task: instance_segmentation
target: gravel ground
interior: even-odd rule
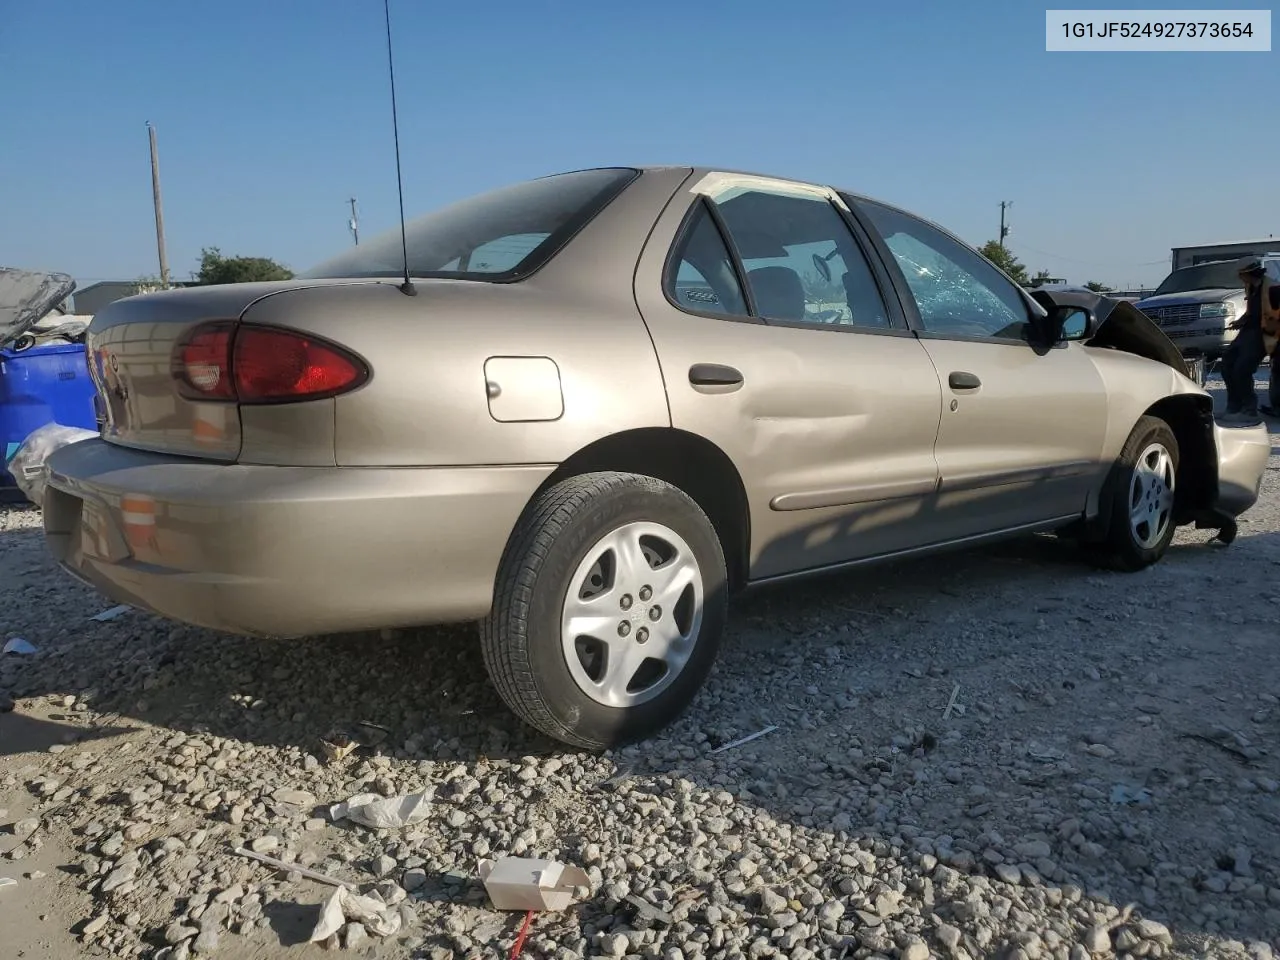
[[[1270,957],[1280,949],[1280,604],[1280,437],[1276,435],[1263,501],[1246,516],[1234,546],[1209,545],[1209,532],[1182,531],[1163,564],[1139,575],[1099,575],[1051,537],[776,589],[738,604],[719,668],[691,713],[660,738],[604,758],[574,754],[515,725],[490,692],[470,629],[276,643],[227,638],[132,612],[103,623],[88,619],[111,605],[51,567],[32,510],[0,511],[0,642],[19,635],[38,652],[0,654],[0,687],[17,705],[0,716],[0,874],[17,882],[0,890],[0,954],[53,960],[81,956],[321,957],[326,947],[356,956],[497,957],[509,954],[523,915],[494,913],[475,877],[477,857],[552,856],[587,869],[593,889],[576,908],[534,918],[525,957],[828,958]],[[333,888],[234,853],[242,844],[359,885],[365,915],[322,944],[306,942]],[[373,830],[329,817],[329,805],[357,793],[396,794],[429,793],[427,818],[398,830]],[[716,747],[774,724],[776,731],[717,754]],[[342,758],[324,746],[346,739],[360,745]]]

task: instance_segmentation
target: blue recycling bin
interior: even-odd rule
[[[6,468],[24,440],[37,429],[51,423],[93,430],[97,428],[94,399],[94,388],[89,372],[84,344],[51,343],[17,351],[7,348],[0,350],[0,447],[4,452],[3,466],[0,470],[0,487],[16,487],[14,479]]]

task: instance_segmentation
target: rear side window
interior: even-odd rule
[[[699,201],[692,218],[675,252],[676,269],[668,274],[668,297],[680,306],[691,311],[737,316],[748,316],[748,308],[732,260],[721,235],[703,203]]]
[[[608,168],[555,175],[512,185],[474,196],[408,222],[405,230],[410,274],[422,278],[438,277],[495,281],[520,280],[546,263],[560,248],[640,175],[632,168]],[[395,227],[299,275],[304,279],[341,278],[393,278],[403,275],[400,227]]]

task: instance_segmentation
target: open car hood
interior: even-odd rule
[[[0,267],[0,347],[7,345],[19,337],[42,319],[58,304],[67,298],[75,289],[76,283],[68,274],[48,273]]]
[[[1176,346],[1156,323],[1130,302],[1113,299],[1089,290],[1047,290],[1042,288],[1035,292],[1037,300],[1042,302],[1046,299],[1059,306],[1083,307],[1093,315],[1093,333],[1084,343],[1089,346],[1117,349],[1165,364],[1184,375],[1190,375],[1187,363]]]

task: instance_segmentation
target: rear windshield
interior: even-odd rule
[[[1177,270],[1171,273],[1159,286],[1153,295],[1189,292],[1212,289],[1243,289],[1244,284],[1237,273],[1244,262],[1238,260],[1233,260],[1202,264]]]
[[[515,184],[465,199],[406,223],[409,272],[414,276],[501,281],[518,280],[539,268],[640,174],[632,168],[607,168],[560,174]],[[303,279],[344,278],[392,278],[404,275],[399,225],[299,275]]]

